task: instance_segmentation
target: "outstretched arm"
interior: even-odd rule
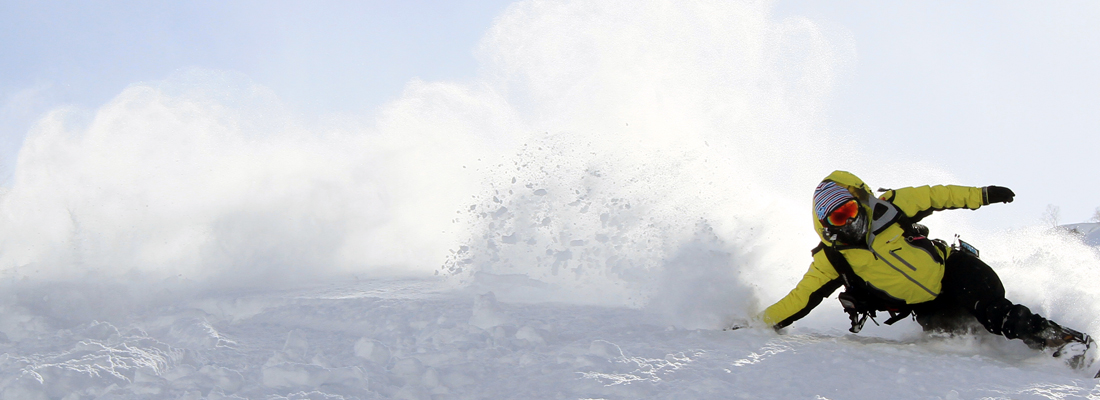
[[[886,191],[880,198],[889,201],[899,208],[910,218],[926,216],[934,211],[962,208],[975,209],[996,202],[1009,202],[1013,200],[1014,194],[1010,189],[998,186],[972,187],[948,185],[909,187]]]
[[[839,275],[823,255],[824,253],[819,251],[809,269],[798,284],[783,298],[765,310],[760,317],[764,323],[777,329],[782,328],[805,316],[823,300],[843,284]]]

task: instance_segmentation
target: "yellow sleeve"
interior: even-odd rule
[[[880,198],[889,201],[899,208],[909,217],[913,217],[919,213],[959,208],[977,209],[984,204],[982,189],[977,187],[972,187],[949,185],[910,187],[887,191]]]
[[[805,316],[825,298],[831,294],[842,285],[839,275],[828,261],[824,255],[824,251],[817,251],[814,256],[814,261],[796,287],[780,300],[765,310],[760,317],[765,323],[778,329],[784,327]]]

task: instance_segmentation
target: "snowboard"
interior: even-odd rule
[[[1100,368],[1093,367],[1099,363],[1094,363],[1100,356],[1100,349],[1095,342],[1089,335],[1070,329],[1060,327],[1063,333],[1068,335],[1063,339],[1067,341],[1055,349],[1052,355],[1064,361],[1066,365],[1074,370],[1081,371],[1096,371],[1093,375],[1093,379],[1100,379]],[[742,329],[750,327],[749,321],[735,321],[726,326],[723,331],[730,331]]]
[[[1062,360],[1071,368],[1075,370],[1084,370],[1093,371],[1094,362],[1097,358],[1099,349],[1097,349],[1096,342],[1092,340],[1090,336],[1083,334],[1083,341],[1071,341],[1066,343],[1054,351],[1053,356]],[[1096,371],[1093,375],[1094,379],[1100,379],[1100,369],[1096,369]]]

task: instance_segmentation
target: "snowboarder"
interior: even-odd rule
[[[805,316],[825,298],[843,285],[846,289],[839,297],[852,322],[851,332],[858,332],[868,317],[874,318],[876,311],[887,311],[891,317],[884,323],[891,324],[912,314],[925,330],[957,331],[973,325],[975,320],[991,333],[1021,339],[1034,349],[1055,348],[1055,356],[1068,355],[1066,363],[1082,368],[1084,353],[1093,343],[1087,335],[1061,326],[1005,298],[1004,288],[997,274],[976,256],[978,251],[964,242],[949,247],[943,240],[927,238],[928,230],[917,222],[935,211],[960,208],[974,209],[993,203],[1013,201],[1014,193],[1006,187],[923,186],[886,190],[877,199],[859,177],[844,171],[834,171],[818,185],[814,194],[814,224],[822,242],[813,250],[813,260],[808,271],[790,293],[762,313],[761,320],[778,330]]]

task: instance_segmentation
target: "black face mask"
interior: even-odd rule
[[[823,228],[826,234],[825,236],[840,244],[852,245],[863,244],[865,240],[868,226],[866,212],[861,208],[857,216],[844,225],[838,227],[834,226],[826,226]]]

